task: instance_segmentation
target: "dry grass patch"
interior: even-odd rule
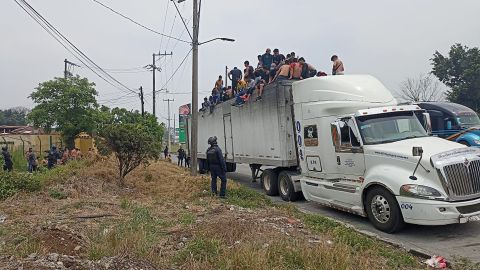
[[[0,212],[7,213],[7,220],[0,229],[0,241],[5,241],[5,245],[1,247],[5,254],[17,256],[19,260],[33,252],[46,255],[51,252],[73,255],[84,260],[96,260],[108,257],[120,258],[124,261],[146,261],[161,269],[355,269],[408,269],[422,268],[417,259],[404,252],[357,233],[335,222],[318,216],[301,214],[293,208],[274,204],[265,196],[231,181],[228,182],[227,200],[220,200],[209,193],[209,176],[190,177],[188,170],[160,161],[145,167],[139,167],[126,177],[126,188],[119,188],[116,184],[116,164],[112,158],[86,167],[74,168],[74,172],[65,169],[62,173],[65,177],[48,180],[43,191],[32,194],[20,193],[0,203]]]

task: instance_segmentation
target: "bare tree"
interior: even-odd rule
[[[432,76],[428,74],[421,74],[416,78],[409,78],[401,83],[400,88],[400,98],[406,101],[413,102],[443,101],[445,94],[445,87],[439,80]]]

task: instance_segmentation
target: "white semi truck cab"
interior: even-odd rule
[[[397,102],[390,92],[376,79],[367,75],[347,75],[307,79],[296,82],[284,82],[267,87],[262,101],[248,103],[240,107],[233,106],[229,103],[219,104],[213,113],[203,112],[199,121],[200,145],[206,144],[198,154],[200,158],[204,158],[208,136],[217,136],[231,170],[235,169],[235,163],[247,163],[252,168],[254,180],[256,171],[262,171],[261,184],[268,195],[280,194],[284,200],[297,200],[301,191],[307,200],[338,209],[368,217],[374,226],[382,231],[393,232],[400,230],[404,223],[427,225],[438,225],[467,222],[480,219],[480,150],[431,136],[429,132],[429,115],[416,105],[397,106]]]

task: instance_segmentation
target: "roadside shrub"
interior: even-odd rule
[[[26,173],[22,173],[14,172],[12,173],[0,172],[0,200],[3,200],[13,195],[18,192],[22,191],[31,192],[37,191],[41,189],[41,183],[39,179],[30,174]]]

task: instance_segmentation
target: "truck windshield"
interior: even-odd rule
[[[462,127],[467,128],[475,126],[480,126],[480,121],[479,117],[475,114],[467,114],[463,115],[459,115],[458,114],[457,119],[459,123]]]
[[[382,114],[363,116],[357,117],[357,121],[364,144],[377,144],[393,142],[408,139],[428,136],[418,119],[411,110],[406,112],[395,112]]]

